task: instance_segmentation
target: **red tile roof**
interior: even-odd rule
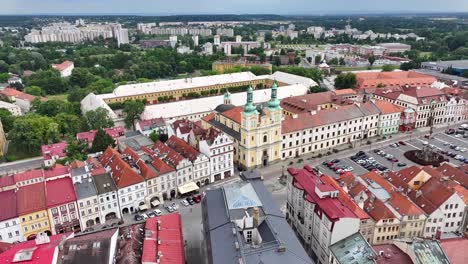
[[[72,179],[68,177],[63,178],[47,181],[45,185],[46,191],[46,203],[47,207],[54,207],[60,205],[69,203],[77,200],[76,195],[73,184]]]
[[[335,90],[334,93],[336,95],[348,95],[352,94],[354,95],[358,93],[353,89],[338,89],[340,90]]]
[[[161,159],[169,165],[175,168],[184,158],[184,157],[160,141],[157,141],[153,146],[152,148],[157,157]]]
[[[153,159],[151,163],[152,166],[157,170],[160,175],[175,171],[175,169],[174,169],[165,163],[165,162],[158,158],[157,157],[153,157]]]
[[[417,85],[430,85],[436,81],[436,78],[431,76],[411,71],[396,71],[394,72],[360,72],[356,73],[357,85],[358,88],[375,88],[380,84],[386,86],[390,86]]]
[[[170,147],[186,158],[193,162],[194,161],[195,161],[200,153],[186,142],[184,140],[177,137],[173,135],[166,141],[166,145]]]
[[[80,168],[85,166],[85,163],[83,161],[75,160],[72,163],[71,161],[70,167],[71,169]]]
[[[326,104],[341,105],[348,105],[353,103],[352,101],[343,98],[335,94],[335,92],[327,91],[329,92],[323,92],[291,97],[281,100],[281,107],[285,110],[289,112],[296,113],[309,112],[313,110],[317,110],[318,106]]]
[[[45,179],[49,179],[50,178],[66,176],[70,177],[71,176],[70,172],[70,168],[59,164],[55,164],[54,166],[48,169],[44,170],[44,175]]]
[[[21,94],[22,94],[22,92],[12,88],[8,88],[8,87],[0,91],[0,95],[1,94],[8,97],[15,97]]]
[[[44,160],[48,160],[52,159],[53,156],[57,156],[60,158],[66,157],[66,151],[67,143],[65,142],[59,142],[61,143],[57,143],[48,145],[42,145],[41,147],[42,155],[44,159]]]
[[[396,218],[396,217],[390,209],[381,201],[373,196],[373,194],[369,192],[366,193],[372,198],[370,198],[365,201],[364,204],[365,211],[376,221],[380,221],[382,219],[391,219]]]
[[[207,122],[215,118],[216,114],[215,113],[211,113],[201,118],[203,121]]]
[[[4,252],[10,248],[14,245],[13,243],[1,242],[0,243],[0,254]]]
[[[282,122],[282,133],[288,133],[316,127],[325,125],[354,119],[363,117],[369,115],[374,115],[379,113],[378,109],[372,102],[368,102],[359,106],[355,104],[352,105],[340,106],[337,109],[335,108],[319,110],[314,114],[307,112],[297,114],[297,117],[285,116]]]
[[[156,172],[151,169],[148,165],[146,165],[145,161],[141,159],[140,158],[137,153],[133,151],[130,147],[127,147],[123,152],[122,154],[124,154],[128,155],[135,161],[139,168],[142,176],[146,179],[150,179],[154,178],[158,176]]]
[[[15,185],[14,176],[12,175],[8,175],[6,176],[0,177],[0,188],[8,187],[9,186],[13,186]]]
[[[11,263],[34,264],[49,264],[54,263],[56,255],[55,253],[58,252],[58,244],[69,236],[65,234],[60,234],[58,235],[49,236],[50,242],[45,244],[36,245],[35,240],[26,241],[21,243],[15,244],[10,248],[1,254],[0,253],[0,258],[3,262],[1,263]],[[19,261],[15,261],[15,255],[22,250],[32,250],[32,255],[30,260]]]
[[[325,213],[329,219],[333,221],[337,221],[341,218],[357,218],[357,216],[345,205],[337,198],[332,198],[328,197],[324,198],[320,198],[316,193],[315,188],[318,185],[325,185],[330,187],[336,190],[333,186],[325,183],[318,177],[307,164],[303,169],[288,168],[288,172],[293,178],[293,184],[295,187],[304,191],[304,199],[316,205],[314,210],[319,210]]]
[[[243,111],[243,107],[239,106],[223,112],[222,111],[221,115],[225,116],[225,117],[234,121],[235,122],[240,124],[241,122],[241,114]]]
[[[124,188],[144,181],[142,177],[125,161],[121,157],[120,153],[114,149],[110,147],[108,147],[105,152],[101,155],[100,160],[104,167],[110,167],[111,175],[118,188]]]
[[[57,70],[61,72],[72,66],[73,66],[74,63],[71,61],[65,60],[67,61],[65,61],[60,64],[52,64],[52,67]]]
[[[339,200],[346,206],[358,217],[362,220],[370,218],[369,217],[369,215],[354,202],[337,182],[331,177],[326,175],[322,175],[320,178],[324,183],[328,184],[338,191],[339,192],[338,197]]]
[[[34,184],[23,186],[18,189],[17,194],[17,209],[18,215],[23,215],[47,209],[46,207],[45,184],[43,182]]]
[[[139,124],[141,129],[144,129],[145,127],[158,126],[165,126],[166,123],[165,122],[163,118],[153,118],[155,119],[142,120],[138,121]]]
[[[468,171],[464,172],[460,169],[452,166],[448,163],[444,163],[436,169],[436,170],[441,173],[435,176],[445,176],[461,185],[466,188],[468,188]]]
[[[378,107],[382,114],[386,114],[401,113],[405,108],[391,103],[386,101],[380,100],[376,100],[374,104]]]
[[[376,172],[369,172],[360,176],[366,180],[371,180],[379,185],[383,188],[390,194],[390,198],[388,202],[391,206],[397,210],[400,214],[405,215],[420,215],[425,213],[417,206],[407,197],[401,193],[396,191],[393,185],[389,182],[383,178]]]
[[[468,249],[468,239],[466,238],[454,238],[450,239],[446,239],[440,240],[439,241],[444,252],[447,256],[451,264],[463,264],[467,263],[468,259],[466,250]]]
[[[15,174],[13,176],[15,183],[21,182],[38,178],[40,178],[44,179],[43,170],[39,169],[34,169],[36,170],[31,170]]]
[[[193,125],[194,124],[190,121],[186,119],[180,119],[173,122],[172,126],[174,130],[175,131],[179,130],[182,134],[188,134],[190,131]]]
[[[410,192],[408,196],[420,207],[428,214],[431,214],[453,195],[455,192],[440,182],[438,178],[433,177],[425,183],[422,186],[419,190],[419,192],[414,191]]]
[[[0,222],[17,217],[18,217],[17,208],[16,204],[17,204],[16,190],[8,190],[10,191],[6,191],[0,192],[0,202],[1,200],[2,204],[0,207]]]
[[[114,139],[116,139],[125,135],[125,128],[121,126],[116,126],[118,127],[104,128],[104,130],[108,135]],[[77,140],[84,141],[91,143],[94,141],[95,136],[97,132],[97,130],[90,130],[92,131],[81,132],[76,135]]]
[[[146,221],[145,228],[145,233],[146,235],[143,241],[143,249],[141,262],[146,263],[156,263],[158,252],[160,252],[161,256],[158,263],[165,264],[185,264],[184,246],[184,242],[182,234],[182,224],[180,215],[176,213],[169,214],[154,218],[150,218]],[[160,243],[157,242],[159,238]]]

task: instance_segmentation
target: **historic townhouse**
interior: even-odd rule
[[[121,218],[121,211],[119,205],[118,190],[112,178],[105,170],[101,168],[102,169],[95,169],[91,171],[92,176],[94,181],[97,192],[97,196],[100,209],[100,216],[99,216],[101,223],[112,219]]]
[[[285,116],[282,125],[282,135],[281,158],[284,159],[293,157],[297,157],[303,154],[326,150],[330,150],[339,145],[346,144],[350,144],[358,140],[363,140],[377,135],[377,132],[380,112],[373,102],[370,101],[365,103],[355,103],[351,105],[342,106],[316,111],[296,113],[291,116]]]
[[[444,123],[449,123],[449,124],[460,121],[465,120],[468,118],[468,100],[460,96],[456,96],[452,95],[448,94],[450,95],[447,95],[447,101],[445,114],[444,119]]]
[[[77,198],[73,186],[72,179],[68,177],[46,181],[45,185],[46,203],[50,226],[53,234],[72,232],[77,232],[81,231],[81,227],[79,218],[79,214],[76,202]]]
[[[78,210],[80,217],[80,223],[83,228],[87,228],[96,224],[100,224],[101,220],[100,216],[101,216],[98,199],[97,192],[94,181],[94,177],[88,177],[78,182],[74,182],[74,188],[76,193],[77,199]]]
[[[193,181],[199,186],[206,185],[204,184],[209,184],[210,180],[210,162],[208,157],[191,146],[185,141],[175,136],[171,136],[166,142],[165,144],[170,147],[181,155],[185,158],[192,162],[193,166]]]
[[[312,168],[306,165],[303,169],[299,169],[289,168],[287,178],[287,212],[286,217],[304,245],[307,252],[311,255],[313,260],[317,263],[328,263],[329,255],[329,246],[359,231],[360,218],[339,200],[339,191],[332,185],[325,182],[313,172]]]
[[[44,182],[44,179],[43,170],[39,169],[34,169],[36,170],[31,170],[19,173],[13,175],[14,180],[17,187],[20,187],[37,183]]]
[[[110,147],[109,146],[99,159],[106,171],[110,174],[118,189],[118,195],[121,214],[133,213],[138,211],[147,209],[146,201],[147,191],[146,185],[143,177],[139,174],[141,172],[136,164],[137,161],[133,160],[131,156],[126,155],[122,155],[116,150]]]
[[[378,127],[378,135],[386,136],[386,135],[398,133],[400,128],[400,124],[401,114],[405,109],[402,107],[383,100],[375,100],[375,104],[380,112]]]
[[[20,224],[20,220],[18,216],[16,190],[7,190],[0,192],[0,199],[3,203],[0,212],[0,241],[10,243],[17,242],[21,242],[25,240]]]
[[[178,192],[182,194],[191,192],[197,190],[198,186],[193,182],[193,164],[189,159],[185,158],[174,150],[158,140],[152,147],[151,151],[155,157],[160,159],[176,171],[175,176],[175,186],[174,181],[170,181],[170,177],[175,174],[168,174],[167,181],[171,183],[170,198],[176,197]]]
[[[45,185],[44,181],[38,183],[26,185],[18,188],[17,195],[17,211],[19,216],[21,228],[25,239],[34,239],[36,235],[42,232],[45,232],[50,235],[52,234],[49,219],[46,202]],[[30,198],[34,196],[34,200]]]
[[[374,95],[375,98],[391,102],[405,108],[410,108],[414,110],[416,118],[415,123],[415,128],[440,124],[444,122],[446,110],[447,99],[444,93],[436,88],[425,86],[412,86],[410,87],[406,86],[400,90],[386,90],[385,88],[377,90]]]

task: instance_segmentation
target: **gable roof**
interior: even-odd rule
[[[99,158],[104,167],[109,168],[111,176],[115,182],[116,186],[120,189],[120,188],[124,188],[138,183],[143,182],[143,178],[126,162],[122,159],[120,153],[116,150],[110,147],[109,146],[100,158]]]
[[[17,204],[16,191],[14,190],[10,190],[6,191],[0,192],[0,201],[2,201],[2,206],[0,206],[0,222],[13,218],[18,217],[17,208]]]
[[[226,118],[230,119],[235,122],[239,124],[241,123],[241,114],[243,111],[244,110],[242,106],[238,106],[231,109],[221,113],[221,115],[225,116]]]
[[[375,104],[382,114],[387,114],[400,113],[406,109],[402,107],[391,103],[387,101],[381,100],[375,100]]]
[[[193,162],[194,161],[195,161],[200,153],[186,142],[183,140],[173,135],[166,141],[166,145],[170,147],[186,158]]]
[[[440,174],[438,175],[444,177],[445,176],[454,181],[458,183],[464,187],[468,189],[468,171],[464,173],[461,169],[453,167],[448,163],[444,163],[436,169]]]
[[[184,158],[184,157],[166,145],[160,141],[157,141],[153,146],[152,150],[155,155],[169,165],[175,168]]]
[[[62,178],[48,181],[45,183],[46,197],[46,203],[47,207],[52,207],[76,201],[76,195],[72,180],[70,177]]]
[[[22,215],[31,213],[46,209],[46,204],[45,185],[43,181],[39,183],[33,184],[20,187],[17,192],[17,209],[18,215]],[[31,199],[32,196],[35,199]]]

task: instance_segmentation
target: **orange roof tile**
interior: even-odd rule
[[[375,105],[378,107],[382,114],[386,114],[401,113],[405,108],[391,103],[387,101],[381,100],[375,100]]]
[[[186,142],[184,140],[177,137],[173,135],[166,141],[166,145],[173,149],[183,156],[191,161],[195,161],[200,153]]]
[[[236,107],[221,113],[221,115],[225,116],[225,117],[230,119],[237,123],[241,124],[241,114],[243,111],[243,107],[239,106],[237,107]]]

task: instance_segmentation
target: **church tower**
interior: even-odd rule
[[[281,141],[281,127],[282,111],[280,106],[280,102],[277,97],[277,86],[274,82],[271,92],[271,98],[267,105],[260,107],[256,107],[253,103],[253,90],[250,86],[247,91],[247,101],[244,110],[241,114],[241,136],[239,144],[239,163],[243,168],[248,169],[266,166],[275,161],[279,160],[280,147]]]
[[[224,95],[223,102],[223,104],[227,105],[231,105],[231,95],[227,89]]]

